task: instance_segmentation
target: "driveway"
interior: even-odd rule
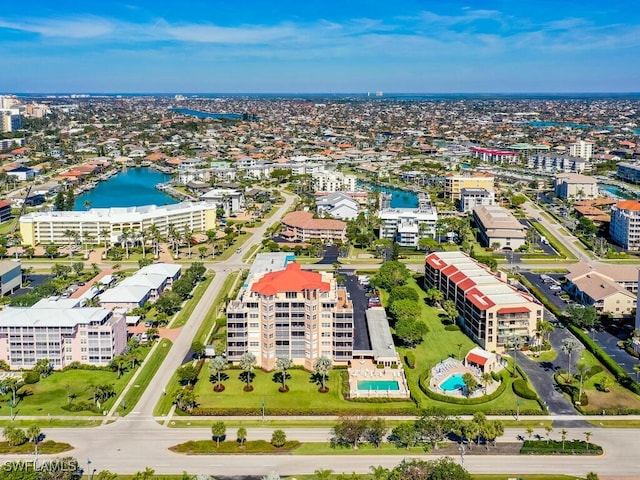
[[[541,398],[546,404],[551,415],[577,415],[576,411],[568,399],[564,396],[556,385],[553,378],[554,373],[560,370],[566,370],[568,357],[561,350],[562,342],[568,338],[575,338],[571,333],[564,329],[557,328],[550,334],[550,341],[554,350],[559,353],[557,357],[553,362],[540,362],[530,359],[528,355],[521,351],[517,352],[517,359],[520,366],[525,372]],[[571,354],[572,372],[584,347],[580,343],[578,349]]]
[[[360,283],[352,270],[340,270],[339,273],[345,277],[345,286],[349,294],[353,304],[354,310],[354,335],[353,350],[370,350],[371,348],[366,320],[365,312],[368,306],[368,302],[366,297],[364,288]]]
[[[333,265],[332,264],[338,263],[339,251],[338,247],[334,245],[329,246],[324,246],[323,257],[319,262],[315,264]]]
[[[566,309],[568,304],[558,296],[555,293],[567,293],[562,290],[551,290],[550,287],[555,284],[552,283],[544,284],[539,274],[528,272],[521,272],[522,275],[530,282],[554,305],[563,313]],[[545,274],[557,281],[564,275],[558,274]]]

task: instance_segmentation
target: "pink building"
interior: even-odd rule
[[[106,365],[116,356],[124,351],[127,339],[126,322],[124,315],[99,307],[80,307],[80,299],[60,299],[54,297],[42,300],[31,307],[8,307],[0,313],[0,359],[5,360],[12,369],[31,369],[39,359],[49,359],[54,369],[61,369],[73,362],[102,366]]]

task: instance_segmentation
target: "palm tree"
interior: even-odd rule
[[[85,200],[83,203],[84,208],[87,210],[89,210],[91,208],[92,204],[92,202],[88,200]]]
[[[547,434],[547,443],[549,443],[550,437],[551,434],[553,430],[553,426],[549,424],[548,425],[544,425],[546,426],[544,427]]]
[[[494,379],[490,372],[483,372],[481,376],[481,378],[483,382],[485,395],[487,395],[487,390],[488,386],[492,384],[494,381]]]
[[[287,392],[288,388],[286,384],[286,380],[287,370],[292,367],[293,364],[290,358],[285,356],[281,356],[276,359],[276,370],[281,373],[281,384],[280,392]]]
[[[141,243],[142,251],[142,255],[143,259],[146,258],[146,242],[148,239],[150,235],[149,230],[142,228],[137,232],[137,236]]]
[[[237,439],[241,446],[243,446],[246,441],[247,437],[247,429],[244,427],[239,427],[237,433]]]
[[[640,364],[637,364],[633,366],[633,371],[635,372],[636,378],[636,384],[638,381],[638,376],[640,373]]]
[[[332,368],[332,364],[330,359],[324,356],[320,356],[322,357],[317,358],[313,366],[313,370],[316,375],[320,376],[321,380],[321,387],[320,392],[324,393],[328,391],[328,389],[326,386],[326,379],[329,373]]]
[[[73,242],[77,235],[76,231],[70,229],[66,229],[63,233],[64,236],[68,238],[69,242],[68,244],[69,248],[69,256],[72,257],[73,255],[72,250],[72,246]]]
[[[388,476],[390,470],[380,465],[377,466],[370,466],[370,470],[374,480],[386,480]]]
[[[109,239],[110,234],[110,230],[109,230],[105,228],[100,230],[98,234],[99,236],[98,242],[103,244],[106,251],[107,248],[107,243]]]
[[[534,430],[532,426],[528,426],[526,429],[526,432],[528,436],[529,440],[531,440]]]
[[[566,429],[562,429],[561,432],[562,447],[563,451],[565,447],[565,443],[568,433],[568,432]]]
[[[120,234],[120,240],[121,244],[125,247],[126,257],[128,260],[129,258],[129,242],[131,238],[132,234],[129,228],[124,227],[126,228],[123,228]]]
[[[38,453],[38,444],[40,441],[42,435],[41,430],[39,426],[35,424],[29,426],[26,434],[29,439],[34,443],[35,451],[35,455],[37,459]]]
[[[162,235],[157,225],[153,224],[149,228],[149,234],[151,238],[155,253],[155,257],[158,258],[159,256],[159,245],[162,240]]]
[[[191,255],[191,251],[193,240],[193,234],[189,227],[186,224],[184,227],[184,234],[183,238],[187,245],[188,252],[188,256],[190,259]]]
[[[253,391],[251,384],[253,372],[256,364],[256,359],[254,355],[250,352],[246,352],[241,356],[239,364],[240,368],[244,371],[245,375],[246,385],[244,389],[246,391]]]
[[[221,383],[221,374],[227,367],[227,362],[225,358],[221,356],[216,356],[210,361],[209,366],[209,370],[211,374],[216,376],[217,381],[214,391],[219,392],[223,391],[225,387]]]
[[[512,356],[514,364],[513,372],[512,373],[512,377],[516,377],[517,363],[517,352],[522,346],[522,337],[515,335],[511,335],[507,340],[505,347],[509,348],[510,347],[512,351]]]
[[[590,443],[590,439],[592,435],[592,433],[591,431],[587,431],[585,432],[584,433],[586,439],[587,449],[588,451],[589,449]]]
[[[567,355],[567,372],[568,372],[566,380],[568,382],[570,382],[571,374],[571,358],[572,354],[575,350],[579,348],[579,342],[572,338],[567,338],[563,340],[561,347],[561,351]]]

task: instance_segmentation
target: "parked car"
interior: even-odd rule
[[[551,290],[561,290],[561,286],[556,284],[549,286],[550,291]]]

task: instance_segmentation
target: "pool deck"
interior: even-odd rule
[[[472,398],[484,396],[485,394],[484,382],[481,377],[482,373],[479,369],[466,366],[459,360],[451,358],[447,358],[438,363],[431,371],[431,377],[429,382],[429,386],[432,391],[444,395],[462,398]],[[439,387],[445,380],[455,374],[459,374],[463,375],[467,373],[471,373],[482,388],[479,388],[468,397],[463,393],[462,389],[446,391]],[[486,386],[486,395],[490,394],[498,388],[500,382],[493,382]]]
[[[371,360],[354,360],[352,366],[348,368],[349,378],[350,398],[410,398],[410,393],[401,364],[396,370],[389,367],[382,369],[378,368]],[[358,381],[397,381],[400,390],[358,390]]]

